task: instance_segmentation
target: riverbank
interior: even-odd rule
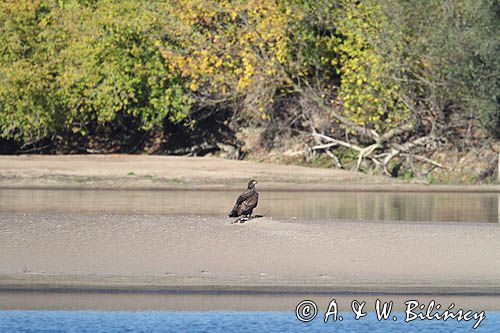
[[[361,173],[335,169],[312,168],[298,166],[230,160],[217,158],[201,157],[150,156],[138,155],[70,155],[58,156],[36,155],[24,155],[20,156],[0,156],[0,188],[50,189],[151,190],[202,189],[217,190],[241,190],[250,178],[259,180],[259,188],[267,190],[304,191],[374,191],[453,192],[500,192],[500,185],[455,186],[451,185],[430,185],[422,183],[409,183],[380,176],[372,176]]]

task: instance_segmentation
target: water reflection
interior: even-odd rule
[[[400,193],[378,192],[286,192],[260,191],[260,202],[255,213],[276,217],[293,217],[311,219],[387,220],[392,221],[443,221],[466,222],[485,222],[498,223],[500,212],[500,194],[456,193]],[[121,213],[187,215],[204,215],[223,216],[230,210],[239,192],[229,191],[108,191],[46,190],[0,190],[0,212],[25,212],[96,213],[100,212]]]

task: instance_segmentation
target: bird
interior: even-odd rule
[[[229,217],[238,217],[243,216],[247,220],[250,218],[254,208],[258,205],[258,199],[259,195],[255,188],[257,181],[253,179],[248,182],[247,190],[242,193],[237,199],[235,204],[233,208],[229,214]],[[241,220],[239,218],[236,222]]]

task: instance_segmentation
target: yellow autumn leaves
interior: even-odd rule
[[[181,0],[166,7],[172,20],[166,43],[161,48],[168,68],[189,80],[190,91],[221,101],[239,95],[253,93],[264,86],[274,86],[279,89],[290,87],[302,80],[310,80],[313,75],[337,72],[341,79],[340,86],[332,88],[343,106],[345,115],[358,124],[378,123],[382,120],[391,123],[401,118],[405,111],[394,104],[397,87],[386,83],[389,69],[384,57],[376,49],[378,30],[385,19],[375,0],[357,3],[346,0],[339,0],[337,7],[322,2],[284,1],[249,0],[243,1]],[[319,22],[333,26],[315,27],[309,20],[314,20],[315,13],[308,6],[316,10],[325,10],[314,6],[329,7],[335,22]],[[322,85],[326,89],[333,86],[329,82],[334,75],[325,75]],[[326,34],[318,29],[326,29]],[[330,97],[333,92],[326,92]]]
[[[352,1],[342,0],[344,19],[339,19],[339,28],[345,37],[339,45],[341,67],[339,71],[341,78],[341,85],[338,98],[342,102],[346,116],[359,125],[375,124],[376,129],[391,127],[393,123],[401,120],[408,111],[403,105],[397,103],[397,95],[399,87],[393,84],[389,76],[391,71],[390,64],[383,56],[378,48],[381,36],[379,31],[384,25],[387,18],[382,13],[380,4],[374,0],[364,1],[354,5]]]
[[[168,32],[174,42],[162,47],[162,53],[168,66],[190,80],[190,87],[192,91],[226,97],[230,95],[239,94],[251,89],[256,82],[281,82],[279,67],[287,62],[291,52],[289,43],[290,33],[287,22],[293,18],[293,12],[281,1],[250,0],[246,1],[217,1],[207,0],[201,1],[183,0],[169,7],[170,15],[175,22],[172,26],[177,30]]]

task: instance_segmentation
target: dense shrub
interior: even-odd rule
[[[84,136],[90,135],[88,129],[94,122],[103,125],[122,122],[129,115],[139,119],[139,127],[146,129],[161,125],[164,119],[176,123],[188,114],[190,102],[183,80],[169,72],[159,51],[159,45],[168,20],[159,3],[143,1],[33,1],[23,0],[3,2],[0,6],[0,42],[4,48],[0,60],[0,114],[2,137],[29,141],[36,141],[69,129]]]

